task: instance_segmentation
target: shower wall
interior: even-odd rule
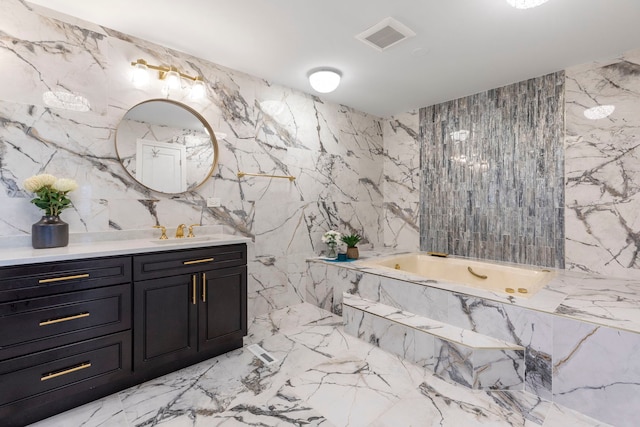
[[[563,145],[564,123],[564,72],[558,72],[451,101],[420,109],[420,138],[422,142],[420,220],[420,249],[427,251],[438,251],[464,256],[552,267],[564,267],[564,160]]]

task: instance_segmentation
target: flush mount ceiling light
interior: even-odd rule
[[[513,7],[519,9],[527,9],[537,7],[547,2],[549,0],[505,0]]]
[[[175,67],[158,66],[147,63],[145,59],[139,59],[131,64],[133,70],[132,81],[135,86],[141,86],[147,83],[149,79],[149,69],[158,71],[158,79],[163,80],[167,89],[176,89],[180,88],[182,78],[193,82],[191,88],[191,99],[200,99],[206,97],[206,86],[201,76],[194,76],[181,72]]]
[[[583,114],[587,118],[591,120],[596,120],[601,119],[607,117],[613,113],[615,109],[615,105],[597,105],[599,106],[592,107],[584,110]]]
[[[341,75],[339,71],[332,69],[323,68],[323,69],[312,70],[308,76],[311,87],[316,91],[320,93],[329,93],[333,91],[337,88],[339,84],[341,79]]]

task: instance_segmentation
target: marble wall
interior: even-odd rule
[[[596,62],[569,68],[566,72],[566,136],[565,141],[566,177],[566,268],[598,273],[617,277],[640,278],[640,50],[634,50],[608,62]],[[590,120],[585,117],[584,110],[598,105],[612,105],[616,108],[610,116],[597,120]]]
[[[398,250],[420,251],[419,211],[420,201],[420,166],[421,144],[419,136],[419,114],[417,110],[409,113],[395,115],[383,122],[384,155],[383,167],[384,179],[383,183],[384,195],[384,246]]]
[[[562,142],[564,126],[564,72],[559,72],[429,107],[420,109],[420,137],[423,141],[421,202],[420,245],[422,249],[473,257],[544,266],[564,267],[564,194],[563,187],[564,175]]]
[[[0,187],[0,236],[26,235],[41,214],[29,201],[32,196],[21,187],[25,178],[43,172],[76,179],[81,187],[70,195],[75,207],[62,213],[72,232],[145,229],[159,223],[171,229],[183,222],[223,226],[225,231],[252,237],[255,242],[249,246],[249,311],[251,317],[304,299],[304,259],[326,249],[320,238],[327,229],[363,233],[365,247],[381,246],[383,207],[383,126],[380,119],[340,105],[329,104],[316,97],[282,87],[155,44],[15,0],[0,0]],[[161,82],[153,78],[145,88],[135,88],[131,82],[131,61],[144,57],[149,63],[172,65],[187,73],[203,75],[209,95],[203,102],[189,99],[187,86],[168,94],[171,99],[185,103],[201,113],[216,131],[227,133],[227,139],[220,141],[219,165],[205,185],[181,196],[168,196],[150,191],[133,181],[117,160],[114,144],[115,129],[127,110],[143,100],[163,97]],[[82,112],[50,107],[42,101],[46,91],[71,93],[85,97],[91,110]],[[237,178],[238,171],[293,175],[298,179]],[[222,208],[206,208],[206,197],[221,198]]]

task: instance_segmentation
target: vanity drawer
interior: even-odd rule
[[[134,280],[137,281],[198,272],[204,269],[216,269],[246,265],[247,261],[246,244],[238,244],[196,249],[191,249],[161,253],[147,254],[134,256],[133,260]]]
[[[12,359],[0,363],[0,415],[5,405],[17,403],[31,397],[35,397],[55,389],[55,399],[63,399],[70,395],[80,393],[91,388],[124,378],[131,373],[131,334],[127,331],[54,349]]]
[[[6,267],[0,268],[0,302],[41,296],[118,284],[126,283],[131,281],[131,257],[121,257],[98,258],[76,261],[67,261]]]
[[[28,353],[129,329],[131,325],[131,284],[126,284],[37,298],[26,299],[14,302],[0,303],[0,360],[19,356]]]

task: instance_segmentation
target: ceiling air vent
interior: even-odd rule
[[[408,38],[415,36],[414,32],[404,25],[391,17],[390,16],[356,36],[357,39],[374,48],[380,51],[382,51]]]

